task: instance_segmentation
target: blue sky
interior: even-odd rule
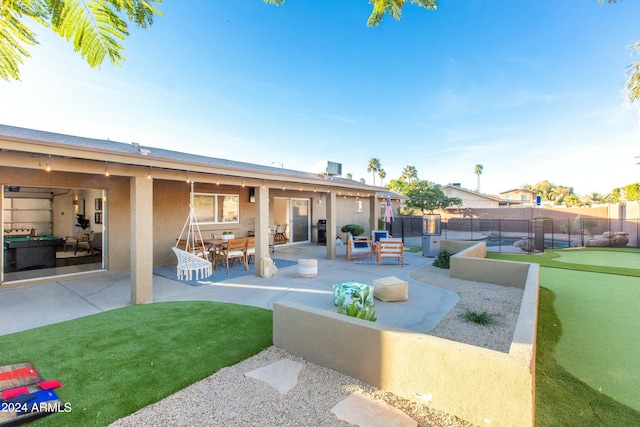
[[[493,194],[544,180],[573,187],[577,193],[604,192],[640,180],[640,152],[639,109],[624,103],[625,68],[637,59],[628,47],[640,37],[640,1],[623,1],[611,6],[600,6],[596,0],[538,1],[443,0],[435,12],[408,3],[399,22],[387,16],[378,28],[365,27],[371,5],[365,0],[290,0],[278,8],[257,0],[165,1],[162,15],[147,31],[135,29],[125,43],[125,60],[120,68],[105,62],[99,71],[89,68],[68,44],[42,27],[34,26],[40,42],[22,66],[22,82],[0,82],[0,123],[69,134],[128,142],[212,156],[314,172],[326,160],[343,163],[343,172],[374,183],[366,168],[370,158],[377,157],[387,173],[386,182],[399,176],[406,165],[416,166],[420,178],[443,184],[458,182],[468,189],[476,189],[475,164],[484,165],[480,191]]]

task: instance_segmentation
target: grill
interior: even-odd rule
[[[322,245],[326,245],[326,220],[322,219],[319,219],[316,225],[318,233],[318,244]]]

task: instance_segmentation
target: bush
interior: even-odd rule
[[[343,226],[340,230],[345,233],[349,232],[354,236],[358,236],[364,233],[364,228],[356,224],[350,224]]]
[[[437,259],[433,261],[433,266],[444,269],[450,269],[450,258],[453,254],[445,250],[442,250],[438,255]]]
[[[485,311],[481,312],[481,313],[470,310],[469,309],[465,309],[464,313],[461,314],[461,316],[464,320],[478,324],[484,325],[488,324],[493,323],[493,318],[490,314]]]

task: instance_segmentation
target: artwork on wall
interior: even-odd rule
[[[102,198],[95,198],[95,210],[97,211],[101,211],[102,209]]]
[[[102,212],[96,212],[95,215],[95,224],[102,224]]]

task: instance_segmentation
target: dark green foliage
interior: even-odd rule
[[[437,259],[433,261],[433,266],[444,269],[450,269],[450,258],[453,254],[445,250],[442,250],[438,255]]]
[[[481,312],[477,312],[467,309],[465,309],[464,313],[461,314],[461,316],[464,320],[475,323],[483,325],[493,323],[493,318],[490,314],[485,311]]]
[[[340,230],[345,233],[349,232],[354,236],[358,236],[364,233],[364,228],[356,224],[350,224],[343,226]]]
[[[373,322],[377,322],[377,317],[374,308],[371,306],[365,306],[361,308],[360,307],[355,300],[343,308],[344,296],[338,300],[338,304],[337,313]]]

